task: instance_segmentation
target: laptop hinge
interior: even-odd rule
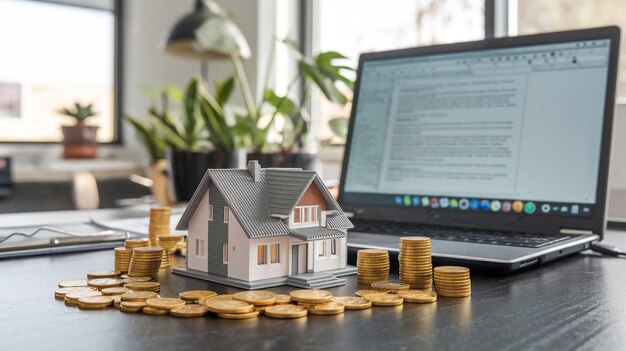
[[[589,235],[593,234],[593,231],[591,230],[574,229],[568,228],[561,228],[560,232],[561,234],[578,235]]]

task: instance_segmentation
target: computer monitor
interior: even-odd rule
[[[340,199],[342,206],[370,216],[401,220],[484,225],[484,218],[492,218],[495,226],[527,219],[530,225],[558,217],[557,222],[571,220],[589,224],[596,215],[604,216],[619,29],[613,28],[576,31],[365,54],[361,55],[342,176]]]

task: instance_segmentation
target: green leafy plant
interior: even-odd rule
[[[250,147],[252,152],[262,152],[278,150],[285,152],[293,152],[303,147],[304,139],[310,129],[310,118],[308,110],[312,89],[317,88],[330,101],[343,106],[350,101],[343,89],[349,94],[353,87],[353,82],[346,75],[352,68],[340,63],[347,58],[336,51],[323,52],[311,58],[303,55],[294,41],[284,40],[280,42],[288,47],[298,64],[299,72],[292,80],[284,94],[279,94],[276,90],[267,85],[271,70],[271,64],[267,69],[263,92],[259,102],[254,100],[243,65],[242,59],[249,51],[247,43],[230,18],[216,3],[210,0],[204,1],[215,15],[196,30],[196,38],[203,48],[217,51],[230,56],[234,71],[234,77],[240,88],[246,108],[233,109],[230,116],[224,115],[226,121],[233,123],[232,128],[234,135],[240,139],[244,146]],[[280,141],[270,145],[268,138],[270,132],[280,118],[283,122],[278,133],[282,136]],[[298,101],[293,97],[293,88],[303,83],[304,91]],[[272,62],[274,51],[273,47],[268,62]],[[217,113],[218,109],[216,105],[210,105]]]
[[[126,119],[135,129],[140,139],[144,145],[149,155],[151,164],[165,158],[165,154],[167,145],[163,137],[156,126],[148,121],[143,121],[135,117],[129,116],[127,114]]]
[[[80,102],[76,101],[71,108],[63,108],[57,111],[60,114],[72,117],[79,123],[83,122],[90,117],[97,115],[97,113],[93,109],[93,104],[89,104],[85,106],[81,105]]]

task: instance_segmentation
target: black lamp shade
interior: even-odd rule
[[[164,50],[169,53],[174,55],[198,59],[209,60],[228,58],[228,55],[215,51],[201,48],[196,39],[195,34],[196,29],[200,27],[205,21],[214,15],[207,7],[202,0],[197,0],[194,11],[186,15],[177,21],[165,37],[164,44]]]

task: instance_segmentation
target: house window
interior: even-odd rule
[[[271,244],[270,247],[270,263],[279,263],[280,261],[280,252],[279,248],[280,248],[279,244]]]
[[[319,252],[318,253],[318,257],[324,257],[328,255],[326,255],[327,247],[327,242],[325,239],[324,241],[320,241],[318,247]]]
[[[229,207],[226,207],[225,205],[224,210],[224,223],[229,223]]]
[[[333,256],[337,255],[337,239],[331,239],[330,244],[330,252],[331,256]]]
[[[226,244],[223,244],[223,263],[226,264],[228,263],[228,244],[224,243]]]
[[[294,209],[293,219],[293,223],[299,225],[318,224],[318,216],[319,206],[314,205],[312,206],[299,206]]]
[[[258,245],[257,254],[257,264],[260,265],[266,265],[267,263],[267,245]]]
[[[204,240],[199,239],[195,239],[195,255],[198,257],[205,257],[206,255],[205,249]]]
[[[213,205],[209,205],[208,212],[208,220],[211,221],[213,220]]]

